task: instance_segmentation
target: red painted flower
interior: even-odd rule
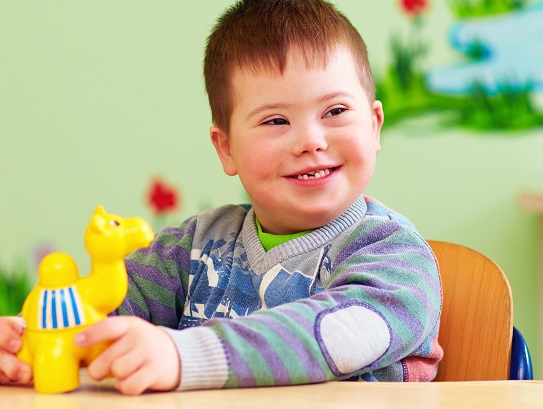
[[[160,215],[174,211],[177,207],[179,200],[177,190],[168,185],[163,181],[159,179],[154,179],[150,187],[148,194],[148,203],[153,212]]]
[[[423,12],[428,8],[429,4],[429,0],[399,0],[400,6],[402,7],[403,11],[412,16],[417,16]]]

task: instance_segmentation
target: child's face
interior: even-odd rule
[[[307,68],[302,54],[294,49],[290,52],[284,74],[239,69],[233,74],[232,85],[234,103],[229,134],[216,127],[210,128],[211,139],[219,155],[225,172],[229,175],[238,175],[251,200],[258,219],[264,231],[275,234],[288,234],[323,226],[341,215],[363,192],[371,179],[375,166],[376,154],[380,149],[380,131],[383,121],[382,104],[376,100],[372,107],[359,80],[351,53],[339,48],[331,57],[326,68]]]

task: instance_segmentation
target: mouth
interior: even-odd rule
[[[315,170],[309,171],[306,173],[291,176],[294,178],[301,180],[315,179],[319,179],[329,175],[337,168],[333,167],[331,168],[326,168],[319,170]]]

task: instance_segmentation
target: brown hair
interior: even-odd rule
[[[283,74],[289,49],[294,46],[300,49],[309,67],[319,64],[326,66],[329,54],[339,46],[346,46],[351,52],[355,61],[361,83],[365,89],[371,102],[375,97],[375,86],[368,60],[366,46],[361,36],[348,19],[332,5],[323,0],[241,0],[226,10],[218,20],[207,40],[204,62],[204,78],[214,124],[228,133],[233,105],[231,87],[232,74],[236,68],[259,70],[275,70]]]

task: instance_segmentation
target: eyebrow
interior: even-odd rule
[[[268,110],[281,109],[285,109],[293,106],[291,104],[275,103],[273,104],[265,104],[258,107],[253,110],[247,115],[246,119],[248,120],[264,111]],[[341,91],[335,91],[337,92],[332,92],[324,95],[318,98],[317,101],[319,103],[325,102],[332,99],[339,97],[344,97],[354,99],[353,95],[347,92]]]
[[[353,95],[347,92],[342,91],[338,91],[336,92],[332,92],[328,94],[326,94],[318,98],[318,102],[323,102],[339,97],[344,97],[352,99],[354,99]]]
[[[246,119],[248,120],[257,115],[267,110],[282,109],[288,108],[292,106],[292,104],[284,104],[279,103],[275,104],[265,104],[258,107],[253,110],[248,114]]]

